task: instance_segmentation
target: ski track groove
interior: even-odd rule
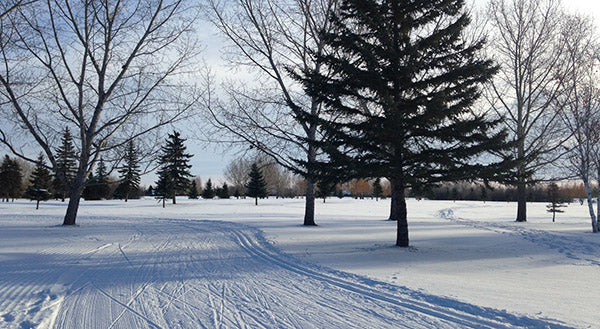
[[[456,309],[429,303],[386,288],[363,284],[354,277],[297,261],[272,247],[257,229],[227,222],[174,220],[167,219],[142,221],[137,219],[120,227],[121,222],[107,221],[108,232],[102,232],[97,225],[87,235],[57,238],[60,243],[39,250],[30,257],[52,260],[54,268],[39,271],[34,262],[21,264],[11,259],[12,272],[27,271],[24,279],[13,273],[10,279],[0,279],[0,316],[9,315],[8,328],[17,328],[22,323],[44,324],[43,328],[124,328],[141,327],[164,328],[178,327],[189,328],[339,328],[387,327],[392,328],[513,328],[496,315],[478,316]],[[54,293],[52,289],[57,285],[65,290]],[[0,317],[0,327],[5,324]]]
[[[462,314],[446,311],[436,310],[430,305],[416,301],[411,301],[412,304],[399,301],[398,297],[379,292],[371,288],[360,286],[325,274],[319,273],[307,268],[302,267],[284,260],[270,253],[249,239],[247,235],[236,230],[231,232],[238,238],[240,246],[250,254],[254,255],[274,264],[296,273],[307,276],[315,280],[324,281],[344,290],[387,303],[430,317],[441,319],[463,326],[482,328],[482,327],[493,328],[509,328],[500,323],[479,319],[466,314]]]
[[[600,244],[592,244],[582,241],[576,237],[572,237],[554,234],[550,232],[529,227],[525,227],[515,222],[506,223],[502,222],[476,221],[460,217],[454,216],[454,210],[469,209],[461,207],[456,207],[442,210],[438,212],[438,217],[449,220],[454,223],[481,230],[502,234],[508,234],[512,236],[519,237],[529,242],[555,250],[566,257],[573,260],[583,262],[590,266],[600,266],[600,261],[597,260],[597,256],[600,252]],[[578,255],[589,255],[589,257],[577,256]]]

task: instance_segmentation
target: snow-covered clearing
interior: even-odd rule
[[[264,200],[257,208],[251,200],[184,200],[163,210],[155,200],[148,200],[82,202],[77,227],[60,227],[66,204],[59,202],[43,203],[37,212],[34,203],[23,200],[0,204],[0,328],[237,328],[409,328],[596,327],[600,320],[596,305],[600,291],[600,236],[591,234],[585,206],[572,204],[553,224],[544,204],[529,204],[530,223],[513,223],[515,204],[507,203],[408,201],[412,249],[393,248],[395,223],[385,221],[390,201],[329,199],[326,204],[317,204],[317,227],[301,227],[303,200]]]

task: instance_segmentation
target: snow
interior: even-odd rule
[[[408,200],[411,248],[395,248],[395,223],[386,220],[390,201],[342,199],[332,198],[316,206],[317,227],[302,227],[304,199],[268,199],[254,206],[254,200],[180,200],[164,209],[154,200],[82,202],[77,227],[60,227],[67,203],[44,202],[36,212],[34,202],[0,203],[0,328],[339,328],[496,328],[597,327],[600,317],[595,307],[600,291],[600,236],[591,233],[586,205],[572,204],[552,223],[544,204],[528,203],[528,223],[515,223],[515,203],[430,201]]]

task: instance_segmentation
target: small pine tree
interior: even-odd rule
[[[561,208],[567,207],[562,201],[560,197],[559,188],[557,184],[553,183],[548,186],[548,198],[551,203],[546,206],[547,212],[551,212],[553,214],[552,221],[555,222],[556,213],[561,213],[565,212]]]
[[[203,190],[202,194],[202,198],[207,199],[212,199],[214,198],[216,194],[215,191],[212,186],[212,182],[210,177],[206,183],[205,187]]]
[[[328,196],[332,195],[335,190],[335,186],[336,184],[330,181],[326,180],[320,180],[317,184],[317,191],[316,196],[323,199],[323,203],[325,203]]]
[[[67,186],[71,184],[77,172],[77,156],[73,142],[73,138],[68,127],[66,127],[62,137],[61,138],[61,145],[55,149],[56,153],[56,165],[53,186],[55,192],[60,199],[64,202],[67,194]]]
[[[376,199],[377,202],[379,199],[383,194],[383,189],[382,187],[380,177],[376,178],[372,185],[373,195]]]
[[[246,194],[247,196],[255,198],[255,205],[258,205],[258,198],[264,198],[268,196],[266,187],[267,185],[265,180],[263,176],[256,163],[251,165],[251,170],[249,174],[249,181],[246,186],[247,190]]]
[[[487,201],[488,196],[487,187],[484,185],[482,185],[481,188],[480,196],[484,203]]]
[[[106,167],[102,158],[101,158],[97,166],[95,175],[92,175],[88,181],[84,190],[81,196],[86,200],[97,200],[108,199],[110,192],[110,188],[108,179],[108,175]]]
[[[138,152],[135,147],[133,140],[130,140],[125,157],[125,165],[118,170],[120,175],[120,183],[117,189],[117,194],[123,197],[126,203],[130,196],[138,197],[139,184],[141,180],[140,176]]]
[[[154,188],[152,185],[149,185],[148,189],[145,191],[145,195],[148,196],[153,196],[155,195]]]
[[[183,144],[186,140],[180,137],[180,133],[175,131],[168,135],[167,142],[161,149],[162,153],[159,159],[160,168],[158,172],[159,179],[156,183],[156,192],[159,197],[163,199],[163,208],[165,204],[165,198],[171,197],[175,205],[177,193],[185,193],[188,191],[189,179],[192,176],[189,170],[192,167],[188,163],[193,156],[185,152],[187,147]]]
[[[0,168],[0,195],[7,203],[11,197],[13,200],[21,194],[22,182],[22,176],[21,169],[17,161],[12,159],[6,154]]]
[[[229,192],[229,188],[226,182],[225,182],[219,190],[218,197],[218,198],[223,199],[229,199],[230,197]]]
[[[239,199],[240,195],[239,188],[236,188],[234,192],[234,197],[237,199]]]
[[[40,201],[45,201],[50,198],[50,194],[49,190],[51,186],[52,182],[52,177],[50,172],[47,168],[45,161],[44,156],[40,153],[36,162],[36,166],[33,171],[30,178],[30,185],[26,192],[26,196],[31,200],[36,202],[36,209],[40,209],[39,208]]]
[[[191,199],[198,199],[198,195],[199,195],[196,181],[195,180],[191,180],[190,188],[188,194],[188,198]]]

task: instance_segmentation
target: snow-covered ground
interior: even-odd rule
[[[514,223],[515,203],[422,201],[408,200],[411,248],[395,248],[395,223],[386,220],[390,201],[358,200],[333,198],[317,205],[317,227],[301,227],[304,200],[265,199],[256,207],[251,200],[183,200],[164,209],[154,200],[82,202],[77,227],[60,227],[66,204],[59,202],[44,202],[36,212],[34,203],[23,200],[0,204],[0,328],[238,328],[409,328],[598,327],[600,316],[597,305],[600,294],[600,235],[592,235],[586,205],[572,204],[553,223],[543,204],[529,204],[529,223]]]

